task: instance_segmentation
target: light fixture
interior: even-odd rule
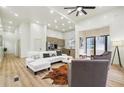
[[[39,21],[36,21],[37,24],[39,24]]]
[[[66,24],[63,23],[62,25],[64,26]]]
[[[50,13],[53,14],[55,12],[52,10],[50,10]]]
[[[1,23],[0,26],[1,27],[2,27]]]
[[[12,24],[14,22],[10,21],[9,20],[9,24]]]
[[[17,17],[19,15],[17,13],[13,13],[15,14],[13,15]]]
[[[78,14],[81,16],[84,14],[80,13]]]
[[[54,20],[55,23],[57,23],[57,20]]]
[[[82,7],[78,7],[77,10],[77,11],[81,11],[82,9]]]
[[[51,24],[48,24],[48,26],[51,26]]]
[[[62,15],[61,19],[63,20],[64,18]]]
[[[102,17],[105,19],[108,17],[105,15]]]
[[[68,23],[71,23],[71,21],[68,21]]]

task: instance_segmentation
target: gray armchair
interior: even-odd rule
[[[69,66],[68,77],[68,82],[70,87],[104,87],[106,86],[106,82],[107,78],[108,68],[109,60],[72,60],[72,62]]]
[[[111,60],[111,51],[107,51],[107,52],[102,53],[104,54],[92,56],[91,55],[92,59],[98,60],[96,59],[106,59]]]

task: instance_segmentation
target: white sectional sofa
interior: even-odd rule
[[[60,61],[65,62],[66,58],[67,60],[67,55],[65,54],[60,54],[58,55],[56,51],[48,51],[40,52],[32,51],[28,53],[26,60],[26,64],[27,68],[30,68],[34,73],[35,75],[36,73],[37,72],[44,69],[49,69],[50,68],[52,63],[59,62]]]

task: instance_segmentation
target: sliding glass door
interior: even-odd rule
[[[105,52],[105,37],[103,36],[98,36],[100,37],[96,37],[96,55],[99,55]]]
[[[95,37],[88,37],[86,40],[86,44],[87,42],[86,46],[87,48],[86,47],[87,56],[90,56],[95,54],[94,47],[95,49]]]
[[[108,51],[108,49],[110,46],[110,37],[107,35],[105,36],[91,37],[87,37],[86,40],[86,48],[87,56],[95,55],[99,55],[105,52],[106,51]]]

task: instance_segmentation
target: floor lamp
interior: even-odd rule
[[[116,52],[117,50],[118,60],[119,58],[119,63],[120,67],[122,67],[120,54],[119,49],[120,46],[122,46],[122,41],[114,41],[113,40],[112,45],[115,47],[114,52],[112,59],[112,63],[111,63],[112,65],[115,57]]]

